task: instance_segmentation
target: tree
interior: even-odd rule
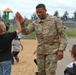
[[[61,19],[68,19],[69,17],[69,13],[66,11],[65,10],[63,17],[62,15]]]
[[[74,19],[76,19],[76,10],[74,13]]]
[[[33,13],[31,17],[32,20],[35,20],[39,18],[37,16],[36,13]]]
[[[54,16],[55,16],[59,18],[59,14],[57,10],[56,10],[54,14]]]

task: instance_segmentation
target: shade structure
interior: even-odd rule
[[[14,13],[13,12],[10,8],[6,8],[6,10],[5,8],[3,12],[4,14],[4,22],[5,24],[10,23],[9,16],[10,13]]]
[[[14,12],[9,8],[6,8],[3,12],[12,12],[10,13]]]

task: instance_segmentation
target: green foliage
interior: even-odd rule
[[[12,32],[16,30],[18,28],[15,26],[11,27],[10,27],[8,31],[8,32]]]
[[[23,39],[36,39],[35,32],[32,33],[28,35],[23,35]],[[12,32],[16,30],[17,28],[17,26],[10,26],[9,30],[8,31],[8,32]],[[25,23],[26,26],[28,26],[28,24],[32,22],[32,20],[27,20]]]
[[[68,29],[66,30],[68,38],[69,37],[76,37],[76,28],[72,28],[74,29]]]
[[[54,14],[54,16],[55,16],[59,18],[59,14],[57,10],[56,10]]]
[[[36,39],[35,32],[34,32],[30,34],[25,36],[24,34],[23,39]]]
[[[25,25],[28,26],[28,24],[32,22],[32,20],[26,20]]]

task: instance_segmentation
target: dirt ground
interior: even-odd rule
[[[34,62],[33,59],[34,61],[35,55],[33,55],[33,53],[36,49],[37,45],[37,41],[35,40],[31,40],[21,39],[21,43],[22,43],[24,49],[22,49],[24,50],[19,53],[19,58],[20,60],[18,64],[15,60],[14,66],[13,64],[12,67],[12,74],[10,75],[35,75],[36,70],[37,72],[37,67]],[[65,52],[64,59],[60,60],[58,63],[57,71],[56,75],[63,75],[64,71],[64,70],[66,66],[70,61],[71,59],[70,60],[70,56],[69,52],[70,54],[69,50],[66,50]],[[68,44],[68,48],[72,46],[72,45],[71,46],[69,45]],[[70,44],[71,44],[73,43],[69,43]],[[73,40],[71,41],[72,42]],[[74,41],[75,41],[76,40],[74,40]],[[68,60],[67,61],[67,59],[68,59]]]
[[[33,53],[36,49],[37,45],[37,41],[35,40],[29,40],[21,39],[21,42],[23,46],[23,50],[20,52],[18,56],[19,56],[19,60],[20,60],[18,64],[15,60],[14,66],[13,64],[12,67],[12,74],[10,75],[35,75],[36,70],[37,72],[37,67],[34,62],[33,59],[34,61],[35,55],[33,55]]]

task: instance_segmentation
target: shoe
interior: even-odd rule
[[[37,66],[37,59],[34,59],[34,62]]]
[[[17,64],[19,62],[19,58],[16,58]]]
[[[11,64],[14,65],[14,63]]]
[[[38,75],[38,72],[35,72],[35,75]]]

